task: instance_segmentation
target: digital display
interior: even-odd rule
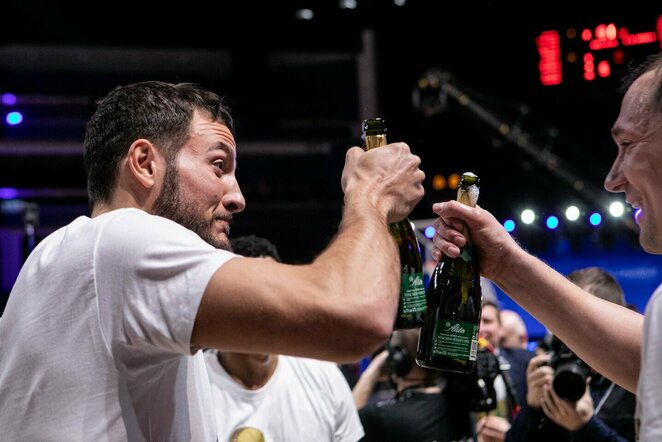
[[[651,18],[649,29],[630,30],[627,26],[616,23],[598,23],[593,26],[578,28],[569,27],[565,31],[553,30],[545,30],[538,35],[535,41],[540,59],[538,65],[539,81],[544,86],[555,86],[567,81],[583,80],[589,82],[612,76],[615,69],[631,61],[635,52],[637,56],[656,53],[662,48],[662,14]]]

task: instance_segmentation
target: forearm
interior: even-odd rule
[[[363,336],[372,336],[376,338],[375,347],[383,343],[391,333],[398,303],[400,283],[399,256],[395,242],[390,233],[385,215],[379,213],[372,205],[349,201],[344,209],[343,219],[337,235],[325,251],[312,264],[313,275],[321,286],[321,290],[331,295],[327,299],[334,303],[333,308],[342,308],[341,314],[347,327],[354,330],[354,339],[359,339]]]
[[[360,377],[352,390],[352,394],[356,408],[359,409],[366,405],[377,383],[379,376],[379,371],[366,369],[366,371]]]
[[[384,365],[389,353],[388,350],[383,350],[382,352],[374,356],[368,366],[363,372],[352,390],[352,394],[356,408],[359,409],[363,407],[367,404],[370,397],[384,370]]]
[[[521,250],[514,252],[516,256],[506,260],[506,267],[499,270],[499,279],[494,281],[499,287],[526,310],[538,319],[592,367],[616,383],[631,391],[635,391],[639,374],[641,343],[643,328],[643,316],[626,308],[601,299],[582,290],[538,259]]]
[[[346,209],[343,224],[332,244],[309,265],[287,265],[260,259],[248,258],[232,259],[219,268],[210,280],[199,308],[191,341],[198,346],[215,348],[238,352],[277,353],[333,360],[337,362],[354,361],[371,352],[385,342],[391,332],[396,312],[399,290],[398,252],[386,224],[385,217],[370,207],[355,207]]]

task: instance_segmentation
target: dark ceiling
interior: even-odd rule
[[[552,212],[571,200],[596,205],[607,195],[600,186],[615,151],[608,130],[618,111],[617,78],[625,72],[627,64],[659,50],[659,43],[626,48],[624,65],[613,66],[612,76],[591,82],[581,80],[580,68],[568,67],[561,85],[543,88],[538,79],[538,54],[534,40],[543,30],[591,27],[611,21],[634,32],[653,31],[662,7],[644,2],[508,2],[479,0],[448,6],[448,2],[410,0],[400,7],[389,0],[356,1],[356,9],[342,9],[337,1],[304,1],[254,2],[217,1],[211,6],[146,2],[63,5],[59,2],[5,1],[0,8],[4,23],[0,29],[0,93],[14,92],[20,101],[13,107],[25,113],[24,125],[0,128],[0,187],[16,188],[23,199],[40,203],[43,233],[86,211],[85,183],[80,146],[86,120],[93,111],[93,102],[117,85],[147,79],[198,82],[226,96],[237,121],[240,168],[237,172],[249,205],[234,227],[234,234],[255,233],[272,237],[289,261],[311,259],[335,233],[341,209],[340,175],[345,149],[359,142],[361,119],[378,114],[388,120],[391,139],[404,139],[421,158],[426,176],[426,197],[411,215],[412,219],[431,218],[431,202],[454,197],[452,191],[435,191],[431,184],[433,175],[473,170],[482,177],[481,203],[503,220],[527,203]],[[429,72],[442,75],[451,87],[445,94],[428,96],[416,84]],[[309,6],[315,14],[311,21],[296,20],[295,10]],[[451,90],[470,98],[471,106],[462,106]],[[412,97],[421,92],[425,108],[416,105]],[[0,225],[11,225],[15,220],[5,215]],[[498,132],[500,123],[512,128],[508,133]],[[0,105],[4,115],[11,107]],[[577,180],[585,184],[578,192]]]

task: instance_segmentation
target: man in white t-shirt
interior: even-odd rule
[[[338,235],[310,264],[294,266],[252,258],[239,258],[228,250],[231,217],[246,205],[235,175],[237,148],[230,114],[219,96],[189,83],[173,84],[150,81],[117,88],[101,101],[87,126],[84,144],[91,217],[82,216],[45,238],[28,257],[10,294],[0,325],[0,433],[3,440],[132,441],[216,441],[218,436],[202,347],[256,353],[271,352],[346,362],[357,360],[377,347],[390,335],[399,293],[398,254],[387,224],[404,218],[423,196],[421,162],[403,142],[365,152],[357,146],[348,150],[341,180],[345,205]],[[361,269],[361,283],[357,285],[356,270]]]
[[[222,351],[204,351],[210,379],[220,441],[242,440],[249,434],[254,435],[264,441],[302,441],[355,442],[362,438],[364,434],[348,383],[337,365],[333,362],[273,354],[252,354]],[[250,235],[231,239],[232,250],[239,255],[259,258],[280,262],[280,257],[275,245],[266,238]]]
[[[481,259],[481,274],[494,282],[520,305],[539,320],[586,363],[605,377],[637,395],[641,440],[655,442],[662,440],[662,326],[662,285],[657,289],[648,302],[645,317],[630,309],[596,297],[578,287],[550,267],[521,248],[490,213],[481,208],[473,209],[449,201],[435,204],[432,209],[439,215],[436,225],[437,234],[433,240],[432,255],[437,260],[444,254],[457,257],[466,240],[462,232],[464,224],[469,228],[472,241],[477,246]],[[609,192],[625,193],[625,199],[634,211],[639,230],[639,243],[647,253],[662,254],[662,52],[650,57],[629,75],[624,84],[625,92],[619,114],[611,130],[618,152],[603,185]]]

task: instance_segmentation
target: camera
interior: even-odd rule
[[[494,382],[500,371],[498,358],[494,354],[483,348],[479,348],[477,352],[475,371],[467,374],[449,373],[444,374],[447,380],[446,389],[446,394],[450,396],[453,404],[458,407],[473,412],[488,412],[497,408],[497,397]]]
[[[575,402],[581,398],[585,392],[587,378],[590,373],[590,367],[583,361],[559,339],[554,335],[549,346],[551,357],[548,365],[554,369],[554,376],[552,386],[555,393],[562,399],[568,402]]]

